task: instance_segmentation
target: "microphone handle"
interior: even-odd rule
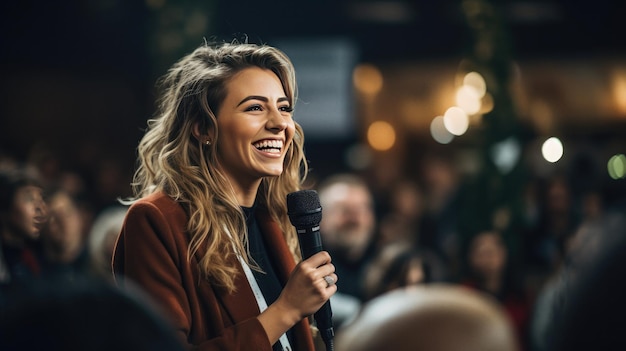
[[[314,313],[314,318],[321,337],[326,347],[326,351],[334,351],[334,330],[332,322],[332,310],[330,300],[327,300],[318,311]]]
[[[301,251],[304,260],[319,252],[322,251],[322,246],[321,237],[319,231],[319,225],[312,228],[299,228],[297,229]]]
[[[325,344],[327,351],[332,351],[334,348],[333,341],[334,335],[334,331],[332,323],[332,311],[330,303],[330,300],[327,300],[318,311],[313,314],[321,337]],[[322,251],[322,244],[318,226],[311,228],[297,228],[301,250],[304,260],[319,252]]]

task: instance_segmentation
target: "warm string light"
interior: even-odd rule
[[[367,139],[371,147],[376,150],[381,151],[385,151],[391,149],[395,143],[396,139],[396,134],[395,130],[392,125],[387,122],[383,121],[376,121],[370,125],[367,131]]]
[[[466,133],[470,124],[470,118],[480,114],[489,112],[493,107],[493,100],[487,92],[487,88],[485,80],[478,72],[469,72],[463,78],[462,83],[457,89],[455,95],[455,106],[451,106],[445,111],[444,115],[435,117],[431,123],[431,135],[434,140],[442,144],[447,144],[451,142],[455,136],[460,136]]]
[[[370,64],[361,64],[356,67],[353,71],[353,83],[355,88],[360,92],[365,95],[376,95],[382,89],[383,85],[383,78],[382,74],[379,69],[375,66]]]
[[[545,160],[551,163],[555,163],[561,159],[564,153],[563,145],[560,139],[556,137],[549,137],[542,145],[541,152]]]

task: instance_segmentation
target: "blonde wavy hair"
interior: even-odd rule
[[[270,70],[278,76],[291,106],[295,106],[297,88],[294,68],[289,58],[281,51],[271,46],[235,42],[209,45],[205,43],[173,65],[158,83],[162,90],[158,103],[156,116],[148,121],[148,128],[138,147],[138,165],[133,181],[134,198],[129,199],[131,203],[156,191],[162,191],[183,205],[189,214],[188,229],[190,240],[188,255],[190,262],[196,253],[200,256],[199,267],[206,278],[232,292],[237,269],[232,263],[232,255],[241,255],[250,265],[252,261],[247,248],[247,230],[244,216],[233,190],[223,171],[216,150],[217,140],[220,136],[217,124],[218,111],[227,94],[226,85],[235,74],[246,68],[257,67]],[[287,150],[282,174],[277,177],[267,177],[263,179],[257,195],[257,206],[265,208],[282,229],[287,243],[296,261],[301,260],[296,232],[287,215],[286,197],[288,193],[300,190],[308,172],[308,165],[303,151],[304,137],[301,126],[296,122],[295,135]],[[196,123],[201,131],[211,131],[215,140],[209,145],[205,145],[194,137],[192,131]],[[253,268],[259,269],[252,263]]]

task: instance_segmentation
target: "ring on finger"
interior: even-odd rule
[[[335,284],[335,282],[334,278],[328,275],[326,276],[324,276],[324,280],[326,281],[327,285],[327,287],[329,287]]]

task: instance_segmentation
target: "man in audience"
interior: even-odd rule
[[[367,184],[358,176],[350,174],[337,174],[328,178],[319,185],[318,191],[323,212],[320,228],[324,249],[330,252],[339,279],[338,286],[338,292],[331,299],[336,327],[351,318],[357,311],[364,298],[364,278],[365,270],[369,261],[373,257],[376,222],[374,211],[373,197]]]
[[[391,291],[376,298],[365,304],[361,313],[350,323],[338,332],[335,345],[337,351],[372,351],[376,350],[417,351],[515,351],[519,350],[513,329],[506,315],[496,302],[482,293],[455,285],[440,283],[433,283],[429,285],[419,285]]]

